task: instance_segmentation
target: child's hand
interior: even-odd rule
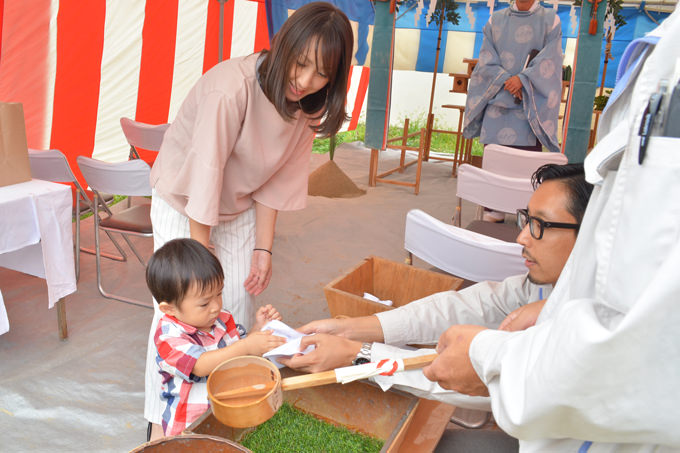
[[[254,331],[258,331],[268,322],[272,320],[281,320],[282,318],[278,311],[268,303],[267,305],[259,308],[256,313],[255,318],[255,323],[252,330]]]
[[[244,339],[239,341],[247,342],[247,354],[260,356],[269,351],[281,345],[286,343],[286,339],[278,336],[272,335],[272,331],[253,331]]]

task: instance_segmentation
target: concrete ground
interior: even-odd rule
[[[76,451],[127,451],[145,442],[146,422],[143,417],[144,371],[147,340],[152,314],[152,310],[105,299],[97,292],[94,256],[81,253],[81,274],[77,292],[66,299],[69,339],[59,341],[56,310],[47,310],[47,291],[43,280],[0,268],[0,285],[9,317],[10,331],[0,337],[0,451],[14,452],[33,451],[67,452]],[[420,194],[416,196],[411,188],[380,183],[374,188],[367,187],[370,152],[360,145],[344,144],[336,152],[335,161],[358,186],[368,190],[365,196],[348,199],[309,197],[307,209],[295,212],[282,212],[279,217],[273,251],[273,277],[268,289],[256,299],[259,305],[269,303],[275,305],[290,326],[329,316],[322,287],[371,254],[400,262],[406,257],[403,246],[405,216],[410,209],[419,208],[444,221],[450,221],[456,202],[456,179],[451,177],[451,162],[427,161],[423,166]],[[150,301],[151,297],[144,283],[143,266],[133,258],[125,264],[104,260],[105,284],[108,290]],[[380,156],[380,171],[397,166],[397,152],[385,151]],[[83,246],[93,245],[92,218],[83,221]],[[392,178],[412,181],[415,177],[415,165],[402,174],[394,174]],[[136,240],[145,256],[149,256],[152,249],[151,239]],[[326,162],[328,155],[312,155],[311,170]],[[463,225],[472,218],[475,208],[464,204]],[[415,266],[431,268],[425,263],[415,259]]]

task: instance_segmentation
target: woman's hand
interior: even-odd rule
[[[255,246],[251,260],[251,266],[250,273],[244,283],[245,290],[254,296],[258,295],[268,287],[272,274],[272,248],[274,236],[274,231],[278,211],[255,201]]]
[[[266,251],[260,250],[254,250],[252,255],[250,273],[244,283],[245,290],[256,297],[266,289],[271,279],[272,271],[272,263],[271,254]]]

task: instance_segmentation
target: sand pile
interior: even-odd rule
[[[351,198],[363,195],[367,192],[359,188],[353,182],[337,165],[333,160],[330,160],[319,167],[309,175],[308,194],[314,196],[322,196],[330,198]]]

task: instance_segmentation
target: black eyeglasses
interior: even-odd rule
[[[530,231],[532,237],[538,240],[542,239],[545,228],[553,228],[570,229],[579,230],[580,224],[569,223],[549,222],[529,215],[527,209],[517,209],[517,226],[522,230],[528,223]]]

